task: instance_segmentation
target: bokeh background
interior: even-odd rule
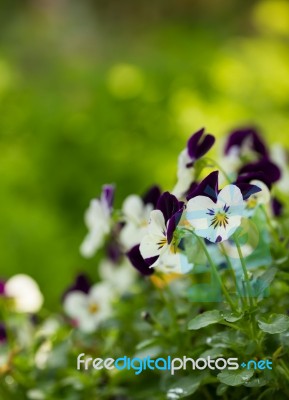
[[[1,249],[0,254],[1,276],[5,278],[19,272],[28,273],[36,279],[45,295],[47,308],[56,308],[63,289],[78,271],[85,271],[96,277],[97,260],[82,260],[79,254],[79,246],[86,231],[83,221],[83,214],[91,198],[98,195],[103,183],[116,183],[118,206],[128,193],[142,193],[151,183],[160,183],[164,189],[170,189],[175,182],[176,158],[191,133],[203,126],[216,136],[222,136],[237,126],[251,124],[259,126],[268,141],[289,142],[289,50],[289,2],[284,0],[156,0],[152,2],[145,0],[1,0],[0,11],[0,234]]]

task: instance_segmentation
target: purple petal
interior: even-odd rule
[[[202,142],[197,149],[196,154],[196,159],[199,159],[209,151],[215,142],[215,137],[212,135],[209,134],[205,136]]]
[[[119,244],[114,240],[113,240],[109,242],[106,248],[107,257],[114,263],[117,264],[120,260],[122,256],[123,253],[121,252]]]
[[[182,215],[182,212],[178,212],[175,214],[169,219],[167,229],[167,238],[168,244],[170,244],[173,238],[174,233],[177,227]]]
[[[239,172],[240,174],[247,173],[254,173],[259,172],[263,174],[263,178],[262,180],[265,184],[270,185],[275,182],[279,180],[281,176],[281,172],[278,166],[268,159],[263,159],[256,162],[253,162],[246,165],[241,168]]]
[[[5,341],[6,343],[7,337],[7,333],[6,328],[4,324],[5,323],[0,323],[0,342],[2,345]]]
[[[258,186],[243,182],[237,182],[233,184],[236,185],[240,190],[242,194],[244,200],[246,200],[252,195],[261,191],[261,187],[260,189]]]
[[[189,192],[187,199],[188,200],[197,196],[205,196],[209,197],[212,201],[216,202],[217,201],[218,191],[218,177],[219,171],[213,171],[213,172],[208,175],[208,176]]]
[[[67,288],[62,296],[62,301],[68,293],[75,291],[80,291],[84,293],[88,293],[91,287],[91,284],[88,278],[85,274],[79,274],[76,278],[74,283],[69,287]]]
[[[161,191],[159,187],[155,185],[156,186],[152,186],[144,195],[143,198],[143,202],[146,204],[152,204],[155,209],[159,198],[161,194]]]
[[[154,273],[154,269],[149,267],[158,259],[158,257],[154,257],[154,258],[148,260],[144,260],[141,254],[139,249],[139,245],[135,245],[131,250],[127,252],[127,255],[131,263],[142,275],[147,276],[151,275]]]
[[[114,198],[115,189],[114,185],[104,185],[102,188],[101,201],[105,202],[107,205],[109,209],[111,209],[113,204]]]
[[[5,296],[5,283],[7,283],[3,280],[0,280],[0,296]]]
[[[196,150],[198,146],[198,144],[203,134],[204,134],[205,128],[202,128],[191,136],[188,141],[187,144],[188,153],[191,159],[196,159]]]
[[[278,217],[278,216],[282,215],[283,209],[283,203],[281,202],[276,198],[272,198],[272,200],[271,204],[274,215]]]
[[[246,139],[249,138],[252,140],[252,149],[254,150],[261,155],[265,157],[269,156],[268,155],[268,151],[265,144],[258,133],[255,128],[249,127],[250,128],[239,129],[234,131],[230,134],[227,142],[225,146],[225,154],[228,154],[230,150],[233,146],[240,148]]]
[[[179,202],[177,198],[172,194],[168,192],[164,192],[160,197],[157,203],[157,205],[156,209],[160,210],[163,213],[165,221],[166,222],[177,212],[182,208],[184,204],[183,202]]]
[[[249,183],[253,180],[257,180],[261,181],[267,185],[270,190],[271,188],[271,184],[270,180],[264,173],[260,171],[255,171],[257,172],[251,172],[243,173],[239,175],[235,183],[239,188],[239,184],[244,183]]]
[[[194,161],[198,159],[208,152],[213,145],[215,141],[215,139],[213,135],[208,134],[203,137],[205,130],[203,127],[202,129],[197,132],[190,137],[187,144],[188,153],[193,162]],[[190,163],[189,162],[188,167],[192,165],[194,163]]]

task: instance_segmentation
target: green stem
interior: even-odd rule
[[[240,244],[238,238],[236,234],[233,235],[234,239],[237,249],[241,264],[245,280],[246,288],[248,293],[249,301],[249,302],[251,309],[254,308],[253,295],[249,277],[244,258],[242,252]]]
[[[221,166],[221,165],[214,160],[210,158],[206,157],[205,159],[210,162],[220,170],[230,185],[232,182],[232,181],[228,175],[225,171]]]
[[[242,303],[242,305],[244,305],[244,301],[242,293],[237,283],[237,281],[236,277],[235,272],[230,259],[227,253],[223,244],[224,243],[220,243],[220,246],[224,255],[228,266],[232,276],[234,283],[235,286],[239,295],[240,299]]]
[[[193,233],[201,245],[204,251],[209,263],[216,278],[220,286],[227,301],[230,305],[232,309],[232,310],[237,311],[236,307],[231,298],[226,288],[223,283],[221,278],[215,265],[209,253],[203,240],[199,237],[192,231],[190,230],[191,233]]]

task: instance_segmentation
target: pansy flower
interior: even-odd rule
[[[86,333],[91,333],[95,331],[101,322],[108,318],[111,314],[112,311],[111,306],[111,287],[104,282],[93,285],[90,289],[88,293],[84,293],[83,291],[77,290],[70,292],[65,296],[63,304],[65,313],[74,321],[78,329]]]
[[[86,274],[81,273],[76,276],[75,280],[72,285],[69,286],[65,291],[62,296],[62,300],[70,293],[76,291],[80,291],[86,294],[88,293],[91,287],[92,286],[88,277]]]
[[[214,171],[205,178],[188,196],[188,200],[186,214],[186,219],[193,228],[197,236],[203,237],[211,242],[221,242],[228,239],[236,230],[240,226],[245,207],[242,192],[239,187],[233,184],[227,185],[220,191],[218,187],[218,171]],[[252,185],[247,184],[242,187],[245,197],[249,196],[261,189]]]
[[[89,232],[82,243],[80,249],[80,251],[83,256],[88,258],[93,256],[98,249],[103,245],[105,236],[110,232],[111,224],[111,217],[112,207],[114,195],[114,187],[111,185],[104,185],[102,191],[100,199],[92,199],[88,208],[85,214],[85,222]]]
[[[174,188],[172,192],[177,198],[182,198],[187,192],[195,178],[194,163],[208,152],[214,144],[215,140],[214,136],[210,134],[205,135],[205,129],[203,128],[191,136],[187,143],[187,147],[180,153],[178,160],[177,183]]]
[[[238,157],[244,155],[246,155],[252,151],[262,157],[268,157],[268,151],[265,144],[256,129],[251,127],[246,128],[238,129],[232,132],[229,136],[227,142],[225,146],[225,154],[228,155],[234,153]]]
[[[147,234],[145,235],[140,244],[139,249],[142,258],[145,262],[150,264],[150,268],[155,267],[164,272],[178,272],[183,273],[193,266],[188,265],[187,261],[183,259],[181,249],[179,245],[179,240],[175,237],[174,233],[182,215],[183,203],[178,201],[176,197],[168,192],[165,192],[160,198],[157,205],[157,209],[152,211],[150,215],[150,220]]]
[[[244,216],[251,217],[254,213],[258,206],[262,204],[267,205],[270,201],[270,191],[269,189],[271,186],[270,178],[262,172],[258,172],[244,173],[240,175],[235,183],[241,189],[244,185],[250,184],[259,187],[260,191],[254,193],[248,197],[245,201],[245,209]]]
[[[114,263],[109,259],[105,259],[100,262],[98,270],[101,280],[109,285],[114,293],[121,295],[126,292],[130,290],[134,283],[136,278],[136,271],[132,269],[130,264],[127,259],[128,258],[123,257],[119,263]]]
[[[125,223],[123,227],[120,232],[119,237],[121,243],[126,251],[130,249],[137,244],[139,244],[141,240],[147,231],[150,213],[156,206],[158,199],[160,196],[160,189],[156,186],[154,186],[145,194],[143,198],[137,195],[131,195],[126,198],[123,204],[122,211]]]
[[[21,312],[34,313],[38,311],[42,306],[44,300],[41,292],[37,283],[29,276],[25,274],[17,274],[10,278],[5,284],[5,295],[13,299],[14,303],[13,303],[16,311]]]

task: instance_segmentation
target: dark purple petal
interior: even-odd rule
[[[239,129],[234,131],[229,135],[228,140],[225,146],[225,154],[228,154],[231,148],[235,146],[236,147],[241,148],[243,144],[246,139],[250,139],[251,141],[252,149],[264,157],[268,157],[268,151],[265,144],[258,133],[255,128],[249,127],[250,128]]]
[[[237,182],[233,184],[236,185],[240,190],[242,194],[244,200],[246,200],[252,195],[261,191],[261,187],[260,189],[258,186],[243,182]]]
[[[0,280],[0,296],[5,296],[5,283],[7,283],[3,280]]]
[[[169,219],[167,227],[167,238],[168,244],[170,244],[173,238],[174,232],[176,229],[176,228],[178,225],[182,215],[182,212],[178,212],[175,214]]]
[[[278,217],[278,216],[282,215],[283,209],[283,203],[278,200],[278,199],[274,197],[273,199],[272,197],[272,201],[271,204],[274,215]]]
[[[166,223],[176,212],[180,211],[184,204],[183,202],[179,202],[177,198],[172,194],[168,192],[164,192],[160,197],[157,203],[157,205],[156,209],[160,210],[163,213],[164,217]]]
[[[271,184],[270,180],[263,172],[257,171],[255,172],[251,172],[243,173],[239,175],[235,183],[239,188],[239,184],[244,183],[249,183],[253,180],[258,180],[266,184],[270,190],[271,188]]]
[[[198,159],[208,152],[213,145],[215,141],[215,139],[213,135],[208,134],[203,137],[205,130],[203,127],[202,129],[197,132],[190,137],[187,144],[188,154],[190,158],[194,161]],[[191,162],[187,167],[191,166]]]
[[[218,177],[219,171],[213,171],[213,172],[208,175],[208,176],[189,192],[187,199],[188,200],[197,196],[206,196],[208,197],[215,202],[217,201],[218,191]]]
[[[120,247],[117,242],[112,240],[112,241],[109,242],[106,248],[106,252],[107,256],[113,263],[118,264],[121,258],[123,253],[121,251]]]
[[[152,204],[155,210],[157,203],[160,197],[161,193],[161,191],[159,187],[157,186],[153,186],[144,194],[143,198],[143,202],[146,204]]]
[[[2,345],[5,341],[6,343],[7,337],[7,333],[6,328],[4,324],[5,323],[0,323],[0,342]]]
[[[278,166],[274,163],[268,159],[263,159],[256,162],[254,162],[250,163],[242,167],[239,172],[240,174],[247,173],[253,173],[260,172],[264,175],[262,181],[268,186],[275,182],[279,180],[281,176],[281,172]]]
[[[102,188],[101,200],[107,204],[107,206],[111,209],[113,204],[114,198],[115,189],[114,185],[104,185]]]
[[[127,252],[127,256],[129,259],[131,263],[142,275],[147,276],[151,275],[154,273],[154,269],[149,267],[158,259],[158,257],[154,257],[154,258],[148,260],[144,260],[141,254],[139,249],[139,245],[137,245]]]
[[[91,287],[91,284],[88,278],[85,274],[79,274],[76,278],[74,283],[69,287],[67,288],[62,296],[62,301],[68,293],[75,291],[80,291],[87,294],[89,291]]]

